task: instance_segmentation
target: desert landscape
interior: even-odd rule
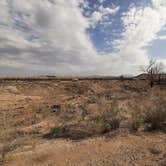
[[[8,166],[102,166],[122,166],[127,165],[166,166],[166,87],[164,84],[156,85],[151,88],[148,80],[140,76],[131,78],[111,78],[107,77],[99,78],[60,78],[48,77],[20,79],[12,78],[0,78],[0,141],[1,165]]]
[[[0,0],[0,166],[166,166],[166,0]]]

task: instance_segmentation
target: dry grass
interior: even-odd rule
[[[0,141],[2,161],[6,160],[10,154],[16,153],[31,149],[35,149],[31,144],[35,141],[35,146],[46,141],[53,141],[49,139],[61,138],[77,140],[107,135],[117,130],[119,131],[124,128],[131,131],[148,131],[157,130],[162,132],[166,129],[165,125],[166,119],[166,90],[164,86],[150,89],[146,81],[130,80],[116,81],[118,80],[106,81],[97,80],[81,81],[57,81],[59,80],[47,81],[34,81],[28,82],[24,81],[20,82],[6,82],[0,83],[0,101],[2,101],[0,105]],[[33,159],[37,162],[44,158],[45,154],[42,154]]]
[[[148,128],[146,129],[151,130],[163,130],[161,129],[165,130],[166,126],[165,127],[166,123],[166,101],[161,98],[160,98],[156,101],[154,101],[153,105],[149,105],[145,107],[145,112],[143,118],[144,123],[148,124]]]
[[[161,95],[157,93],[154,98],[154,96],[143,101],[141,100],[133,103],[135,104],[132,106],[131,121],[131,129],[138,131],[141,127],[144,131],[148,131],[159,130],[166,131],[166,100],[164,95],[164,97]]]

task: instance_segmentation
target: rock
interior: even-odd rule
[[[5,91],[7,91],[11,93],[18,93],[19,91],[16,86],[7,86],[6,88],[5,86]]]
[[[52,105],[51,108],[52,112],[57,113],[59,113],[61,109],[61,106],[59,105]]]

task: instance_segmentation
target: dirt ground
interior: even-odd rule
[[[131,165],[162,166],[166,165],[166,140],[165,125],[166,119],[165,115],[166,105],[166,86],[156,86],[151,88],[146,80],[82,80],[64,81],[60,80],[20,81],[0,81],[0,141],[1,165],[10,166],[55,166],[100,166],[118,166]],[[157,118],[162,119],[162,124],[155,125],[160,129],[146,132],[146,127],[152,125],[151,121],[145,125],[142,121],[138,123],[138,116],[146,113],[145,108],[149,111],[158,109]],[[156,120],[151,114],[148,114],[151,119]],[[165,113],[160,116],[159,112]]]
[[[62,140],[56,140],[49,142],[44,143],[36,147],[35,151],[27,151],[29,152],[15,154],[11,161],[8,165],[24,165],[28,166],[31,165],[38,166],[42,165],[44,166],[48,165],[53,166],[64,166],[68,165],[75,166],[88,166],[92,165],[97,166],[122,166],[126,165],[155,166],[159,165],[164,166],[166,163],[166,151],[165,153],[166,145],[166,138],[164,134],[158,133],[159,134],[138,135],[134,135],[118,136],[111,139],[102,137],[93,139],[89,139],[84,141],[74,142]]]

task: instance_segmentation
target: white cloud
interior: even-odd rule
[[[125,59],[132,64],[139,65],[148,63],[149,56],[145,47],[149,45],[157,38],[157,34],[166,24],[166,19],[164,14],[162,13],[166,13],[166,5],[164,6],[159,3],[159,0],[153,0],[153,7],[148,6],[143,8],[132,6],[128,12],[122,17],[123,24],[125,28],[121,35],[122,35],[122,39],[115,40],[113,43],[115,48],[119,50],[118,54],[121,56],[124,56],[124,60]]]
[[[0,11],[1,24],[10,24],[8,23],[12,20],[10,20],[9,8],[6,0],[1,0],[0,3],[0,8],[1,6]]]
[[[166,36],[160,36],[156,39],[162,40],[166,40]]]
[[[100,21],[104,23],[108,22],[104,20],[106,18],[104,17],[111,14],[112,15],[118,12],[120,7],[119,6],[114,8],[105,7],[105,9],[101,4],[98,9],[98,11],[95,11],[93,12],[89,21],[90,21],[91,26],[95,27],[98,22]],[[109,22],[110,24],[110,21]]]
[[[162,21],[161,20],[160,13],[150,7],[146,7],[141,9],[136,9],[138,8],[135,7],[131,8],[127,14],[127,15],[122,18],[125,27],[125,31],[122,34],[123,40],[117,41],[114,43],[119,44],[119,47],[125,47],[125,45],[133,45],[138,48],[140,48],[146,46],[152,41],[156,38],[156,35],[160,30],[165,23]]]
[[[26,63],[30,69],[36,65],[36,68],[42,68],[42,66],[49,66],[55,69],[55,73],[61,69],[61,72],[68,73],[69,71],[72,73],[88,71],[94,70],[91,64],[95,59],[96,53],[94,47],[85,31],[89,24],[88,20],[83,17],[80,11],[79,4],[76,0],[71,0],[66,2],[65,0],[60,0],[52,1],[53,3],[47,0],[41,1],[43,0],[35,1],[31,0],[27,1],[23,0],[21,4],[19,0],[13,0],[8,6],[12,12],[8,13],[12,19],[11,24],[14,20],[18,20],[14,24],[15,28],[9,26],[0,29],[0,35],[1,45],[0,43],[1,57],[0,55],[1,66],[5,66],[5,61],[6,61],[13,67],[17,66],[13,64],[18,64],[20,63],[19,67]],[[20,29],[20,25],[15,25],[16,24],[23,24],[31,30],[24,32]],[[33,34],[39,38],[36,43],[26,39],[31,37]],[[44,68],[47,70],[49,67]],[[9,61],[13,62],[10,64]]]
[[[97,1],[101,4],[107,0],[99,0]]]
[[[165,24],[165,7],[156,1],[153,0],[154,4],[153,8],[147,7],[144,9],[138,9],[134,7],[127,12],[125,17],[123,17],[124,26],[126,27],[124,33],[122,33],[123,39],[114,41],[115,47],[120,50],[116,53],[101,55],[95,49],[86,31],[87,28],[90,27],[92,22],[95,23],[102,20],[103,17],[108,14],[115,14],[120,8],[105,8],[101,6],[98,11],[92,14],[91,22],[83,16],[79,5],[86,1],[85,7],[89,6],[87,0],[40,0],[36,1],[32,0],[1,0],[0,3],[0,53],[0,74],[18,74],[33,73],[37,74],[41,73],[70,74],[79,74],[83,75],[94,74],[127,74],[129,73],[134,74],[138,72],[138,65],[145,64],[148,60],[148,56],[146,50],[142,48],[147,45],[156,38],[156,34]]]
[[[94,11],[91,17],[91,20],[90,20],[92,24],[94,24],[98,22],[98,21],[102,19],[103,14],[101,12],[95,11]]]
[[[121,7],[118,6],[114,8],[109,7],[111,8],[107,7],[104,8],[102,5],[99,7],[99,11],[102,13],[104,14],[102,15],[109,14],[114,14],[119,11],[119,8]]]

